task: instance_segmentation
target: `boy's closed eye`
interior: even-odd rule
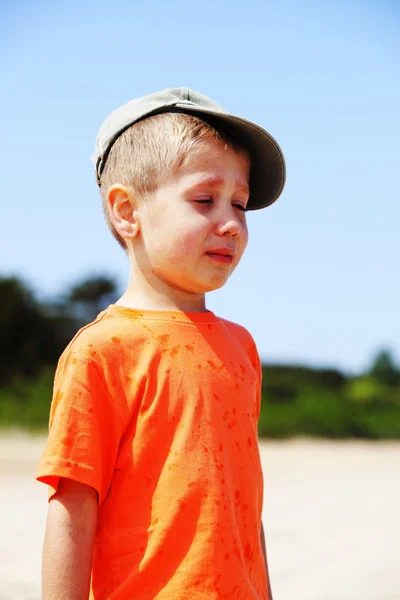
[[[197,203],[199,203],[205,205],[211,205],[213,202],[212,198],[203,198],[205,199],[199,199],[194,201]],[[246,211],[246,207],[243,204],[239,203],[232,203],[232,206],[244,212]]]

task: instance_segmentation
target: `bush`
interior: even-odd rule
[[[38,430],[47,428],[52,392],[54,373],[54,369],[44,369],[35,379],[15,379],[5,388],[0,389],[0,426],[14,426],[22,427],[33,430]]]

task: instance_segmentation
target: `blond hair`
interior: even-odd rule
[[[213,140],[225,143],[225,147],[230,147],[239,153],[246,152],[235,138],[197,117],[184,113],[169,113],[155,115],[138,122],[127,129],[117,138],[110,151],[100,181],[100,189],[105,217],[110,230],[121,246],[125,249],[125,242],[115,229],[109,217],[107,202],[108,189],[114,184],[119,183],[131,189],[141,197],[145,197],[152,193],[178,170],[188,155],[193,154],[201,142]]]

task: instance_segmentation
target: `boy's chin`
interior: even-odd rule
[[[215,281],[205,282],[203,285],[201,290],[198,291],[201,293],[208,293],[222,288],[227,282],[228,278],[224,278],[223,280],[221,279]]]
[[[179,291],[191,294],[205,294],[220,289],[227,283],[229,276],[207,277],[195,278],[191,280],[180,280],[176,278],[172,279],[161,277],[158,273],[157,277],[172,288]]]

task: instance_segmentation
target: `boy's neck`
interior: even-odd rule
[[[134,278],[132,272],[127,289],[121,297],[116,303],[117,305],[140,310],[159,310],[189,312],[203,312],[207,311],[204,293],[192,294],[176,288],[160,280],[149,282],[143,277],[138,277],[136,273]]]

